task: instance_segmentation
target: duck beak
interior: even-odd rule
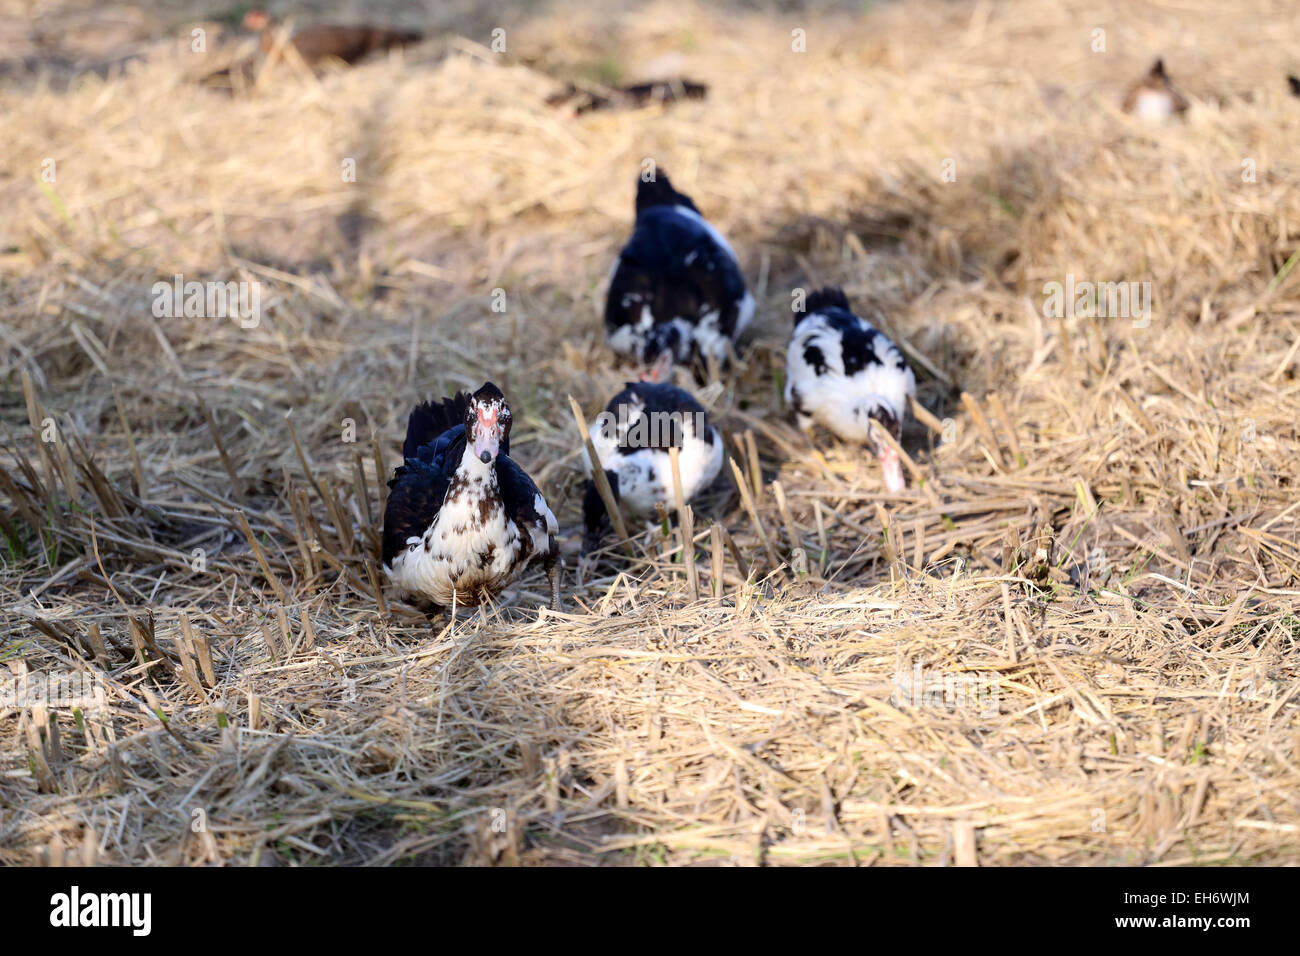
[[[640,377],[642,381],[652,383],[663,383],[668,381],[671,373],[674,357],[672,351],[665,350],[659,354],[652,367],[642,372]]]
[[[497,423],[498,411],[479,408],[478,415],[474,436],[474,454],[484,463],[489,463],[497,457],[499,450],[500,429]]]
[[[906,485],[899,455],[892,449],[888,448],[879,454],[882,469],[884,482],[888,491],[893,494],[900,494],[905,490]]]

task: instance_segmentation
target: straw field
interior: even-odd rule
[[[1298,64],[1292,2],[1221,2],[616,3],[271,3],[301,21],[369,19],[428,32],[425,42],[348,69],[280,65],[231,93],[200,81],[252,49],[232,28],[242,10],[201,3],[0,0],[0,605],[0,676],[11,688],[45,674],[83,675],[99,696],[78,706],[0,704],[0,863],[299,865],[445,863],[621,865],[1283,864],[1300,858],[1300,268],[1300,103],[1285,87]],[[673,520],[611,544],[580,581],[580,446],[569,395],[592,417],[623,383],[600,328],[604,280],[632,225],[635,179],[647,158],[669,174],[736,247],[759,310],[740,363],[698,394],[726,435],[732,464],[693,510],[691,557]],[[550,613],[538,571],[482,612],[426,617],[388,587],[376,562],[383,497],[413,404],[491,379],[515,410],[511,452],[542,488],[561,522],[565,607]],[[815,453],[780,400],[793,289],[840,283],[860,310],[878,310],[917,371],[920,413],[901,440],[915,467],[905,494],[888,496],[871,456],[826,440]],[[706,100],[572,116],[546,100],[569,79],[618,84],[671,73],[709,84]],[[259,322],[155,308],[176,277],[257,286]],[[1124,90],[1159,54],[1193,106],[1181,120],[1153,127],[1119,110]],[[1150,295],[1147,314],[1053,314],[1045,287],[1130,282]]]

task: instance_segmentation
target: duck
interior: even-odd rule
[[[682,77],[671,77],[609,88],[597,84],[568,82],[558,91],[547,98],[547,104],[554,107],[566,107],[572,117],[599,110],[639,109],[651,104],[670,105],[682,100],[700,100],[707,97],[708,85]]]
[[[1300,97],[1300,77],[1293,74],[1288,74],[1287,78],[1289,91],[1294,96]]]
[[[643,380],[627,383],[592,424],[588,432],[620,511],[635,517],[652,519],[661,503],[669,507],[677,500],[669,447],[677,446],[683,499],[690,502],[713,482],[721,470],[725,449],[720,431],[711,424],[704,407],[686,390],[665,382]],[[584,557],[599,548],[602,537],[610,530],[611,520],[593,479],[588,477],[583,502],[584,535],[581,553]],[[583,461],[586,474],[593,475],[592,462],[584,447]]]
[[[604,315],[607,341],[612,350],[650,370],[657,367],[657,359],[666,355],[675,363],[690,364],[702,382],[711,356],[722,369],[728,365],[738,339],[753,319],[755,304],[746,284],[736,255],[721,233],[704,218],[690,197],[676,190],[663,170],[652,169],[643,174],[637,186],[635,228],[612,268]]]
[[[336,59],[352,65],[370,54],[420,42],[424,37],[419,31],[399,30],[371,25],[354,25],[318,24],[293,30],[287,42],[309,66],[327,59]],[[276,46],[275,29],[279,24],[263,9],[253,9],[244,14],[243,23],[245,28],[258,35],[263,54],[270,54]]]
[[[902,493],[906,486],[898,453],[875,433],[878,426],[898,440],[910,400],[916,393],[915,376],[898,347],[870,323],[853,312],[841,287],[827,287],[808,294],[803,311],[797,311],[787,354],[785,400],[794,410],[799,427],[811,437],[814,424],[819,424],[843,441],[869,446],[881,463],[884,482],[890,493]]]
[[[1148,72],[1127,91],[1123,101],[1123,110],[1136,116],[1146,122],[1156,124],[1161,123],[1173,116],[1182,114],[1189,108],[1189,101],[1170,81],[1162,58],[1158,58]]]
[[[549,581],[552,609],[560,609],[560,567],[557,520],[534,481],[508,455],[512,413],[503,392],[489,381],[472,394],[461,392],[450,398],[420,404],[410,413],[403,449],[404,463],[395,470],[385,508],[381,558],[388,579],[402,590],[442,607],[476,606],[494,599],[534,562],[540,562]]]

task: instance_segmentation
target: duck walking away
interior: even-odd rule
[[[702,380],[711,361],[725,368],[738,340],[754,318],[755,302],[747,288],[735,253],[719,231],[700,212],[692,198],[674,188],[664,170],[652,167],[639,179],[635,203],[636,219],[633,233],[613,266],[604,313],[607,342],[613,351],[640,364],[643,378],[666,380],[665,369],[674,364],[690,364]]]

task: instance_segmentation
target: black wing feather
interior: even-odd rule
[[[521,538],[525,560],[532,555],[532,539],[526,532],[528,528],[539,526],[546,529],[545,517],[537,510],[536,499],[541,494],[536,485],[524,470],[505,454],[499,454],[496,460],[496,474],[501,498],[506,514],[525,533]]]
[[[442,507],[455,467],[447,470],[445,456],[434,463],[411,458],[396,469],[394,478],[389,482],[390,492],[386,502],[382,543],[382,562],[390,567],[395,557],[406,549],[408,538],[420,536],[430,527]],[[459,426],[462,433],[450,444],[463,450],[464,446],[463,426]]]

